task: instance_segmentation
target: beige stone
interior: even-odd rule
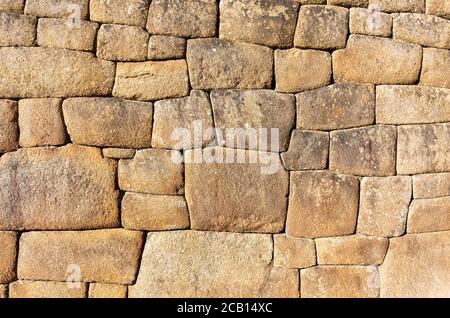
[[[113,148],[105,148],[101,150],[104,157],[114,159],[132,159],[134,156],[136,151],[133,149]]]
[[[288,174],[282,166],[278,154],[215,147],[194,151],[190,150],[185,153],[186,161],[186,197],[191,218],[191,228],[197,230],[244,232],[280,233],[284,227],[286,216],[288,185]],[[202,155],[203,161],[195,161],[198,155]]]
[[[64,232],[33,232],[23,233],[20,239],[20,245],[18,261],[18,278],[28,280],[43,280],[66,281],[73,271],[79,271],[81,275],[80,281],[87,282],[125,284],[131,284],[135,281],[143,243],[143,233],[121,229],[107,230]]]
[[[407,231],[409,233],[415,233],[430,232],[450,230],[450,196],[439,198],[412,200],[408,216]]]
[[[3,11],[19,13],[22,13],[24,8],[25,0],[4,0],[0,2],[0,10]]]
[[[378,270],[376,266],[320,266],[307,269],[301,270],[301,289],[300,293],[302,298],[377,298],[379,294],[380,283]]]
[[[89,10],[89,0],[27,0],[25,7],[25,14],[37,16],[42,17],[52,17],[78,19],[87,19]]]
[[[89,298],[126,298],[127,296],[127,287],[122,285],[107,284],[99,283],[92,283],[90,284],[89,285]]]
[[[148,59],[153,60],[181,59],[185,58],[186,50],[186,40],[180,37],[160,35],[152,35],[149,40],[148,47]]]
[[[324,86],[330,83],[331,79],[331,56],[328,52],[312,50],[302,50],[294,48],[287,50],[275,50],[275,68],[276,90],[279,92],[294,93]]]
[[[5,284],[13,281],[16,277],[16,273],[17,243],[17,234],[13,232],[4,232],[0,231],[0,244],[2,247],[0,250],[0,284]]]
[[[450,74],[450,51],[443,49],[427,48],[423,48],[423,61],[421,74],[420,79],[420,84],[429,86],[446,88],[450,89],[450,76],[447,75]]]
[[[313,172],[297,172],[291,173],[289,204],[286,227],[286,234],[291,236],[315,238],[320,237],[334,236],[351,234],[355,231],[358,209],[359,182],[357,178],[352,176],[334,174],[327,171]]]
[[[8,100],[0,100],[0,154],[6,152],[15,151],[18,147],[19,133],[17,121],[18,119],[18,107],[16,101]]]
[[[346,44],[348,33],[348,9],[340,7],[332,6],[307,5],[305,6],[301,6],[294,39],[294,45],[301,48],[330,49],[344,48]]]
[[[65,100],[63,104],[63,109],[64,117],[69,135],[74,143],[87,145],[107,147],[138,148],[150,147],[151,143],[152,120],[153,108],[152,103],[129,101],[116,98],[97,98],[73,98]]]
[[[183,172],[184,168],[182,162],[182,155],[178,151],[174,151],[158,149],[146,149],[137,151],[133,160],[120,160],[118,168],[118,180],[120,189],[126,191],[138,192],[156,194],[166,194],[168,195],[183,194],[184,190]]]
[[[331,130],[371,125],[374,121],[375,101],[374,87],[371,85],[359,85],[339,83],[322,88],[297,94],[297,128],[302,129],[325,130]]]
[[[426,198],[434,198],[439,197],[450,196],[450,173],[441,173],[437,174],[426,174],[413,176],[414,199],[415,198],[421,199]]]
[[[392,13],[399,12],[425,12],[425,0],[369,0],[370,7],[374,8],[380,11]]]
[[[244,234],[189,231],[174,231],[176,232],[153,233],[148,234],[138,277],[136,285],[129,287],[129,297],[259,297],[298,297],[298,270],[278,268],[273,268],[272,261],[273,243],[270,235],[260,234]]]
[[[59,146],[65,143],[67,139],[61,105],[62,99],[24,99],[19,101],[19,116],[18,121],[20,132],[20,137],[19,142],[21,147]]]
[[[244,0],[224,0],[220,2],[220,38],[232,41],[245,42],[263,45],[273,47],[287,48],[292,47],[296,23],[299,4],[290,0],[256,0],[252,1]]]
[[[450,231],[445,232],[408,235],[390,240],[390,245],[384,264],[380,267],[381,289],[381,297],[450,297],[450,259],[448,256],[450,253]]]
[[[36,24],[37,18],[25,15],[0,11],[0,46],[33,46],[36,36]]]
[[[131,193],[126,193],[122,201],[122,224],[124,228],[136,230],[154,231],[173,230],[189,228],[190,224],[186,201],[183,196],[172,196],[154,195]]]
[[[359,235],[352,235],[348,236],[316,239],[317,258],[318,264],[325,265],[378,265],[382,263],[386,254],[389,242],[387,238],[383,238]]]
[[[379,36],[390,37],[392,34],[392,18],[390,14],[379,12],[373,9],[355,8],[350,8],[350,32],[353,34],[362,34],[366,35]]]
[[[136,63],[118,63],[117,68],[115,84],[114,85],[113,96],[130,99],[134,99],[146,101],[152,101],[162,99],[180,97],[185,96],[189,94],[189,82],[187,66],[185,60],[171,60],[169,61],[152,61]]]
[[[431,173],[446,172],[450,171],[450,152],[447,150],[450,143],[450,124],[435,124],[433,125],[422,125],[398,126],[397,174],[414,174]]]
[[[444,18],[450,19],[450,2],[441,0],[427,0],[426,3],[426,13],[432,15],[440,16]]]
[[[385,237],[391,237],[403,235],[405,231],[407,215],[412,193],[412,183],[410,177],[399,177],[378,178],[363,178],[361,182],[360,207],[358,219],[357,232],[362,234]]]
[[[0,299],[3,299],[8,297],[8,285],[4,285],[0,284]]]
[[[295,124],[295,98],[291,95],[277,93],[271,90],[219,90],[211,92],[211,101],[214,115],[215,127],[221,130],[217,135],[217,140],[219,145],[224,147],[276,152],[281,151],[286,151],[288,147],[290,133]],[[277,138],[270,129],[278,129]],[[267,145],[262,142],[258,142],[258,138],[267,140]],[[229,128],[242,129],[233,131]],[[245,140],[246,132],[249,137]],[[272,138],[276,139],[276,142],[272,142]]]
[[[96,59],[91,53],[35,47],[27,48],[4,47],[0,49],[0,67],[3,71],[0,77],[2,84],[0,88],[0,98],[64,97],[79,96],[101,96],[110,94],[113,86],[115,68],[114,63]]]
[[[9,298],[63,298],[65,299],[70,298],[86,298],[87,292],[87,284],[81,283],[79,287],[70,288],[67,282],[34,281],[17,281],[9,285]]]
[[[341,6],[348,7],[367,7],[369,4],[369,0],[328,0],[327,3],[329,5]]]
[[[316,265],[316,251],[314,241],[309,239],[291,237],[283,234],[274,235],[274,267],[291,268],[307,268]]]
[[[237,42],[233,42],[217,39],[197,39],[193,40],[189,40],[187,46],[187,60],[189,67],[189,71],[191,86],[195,89],[203,89],[207,90],[233,88],[240,88],[245,89],[269,88],[272,82],[273,70],[273,51],[269,48],[257,45]]]
[[[123,0],[119,1],[103,0],[90,0],[90,20],[108,24],[108,23],[130,25],[145,27],[147,19],[147,16],[150,0]]]
[[[103,159],[99,150],[87,147],[70,145],[60,148],[45,148],[21,149],[17,152],[3,155],[0,160],[0,229],[9,230],[43,230],[52,229],[57,230],[70,229],[77,230],[114,227],[119,224],[119,213],[117,205],[118,194],[115,188],[115,164],[108,160]]]

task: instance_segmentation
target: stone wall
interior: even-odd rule
[[[444,0],[0,0],[0,276],[0,297],[383,297],[450,296],[450,1]]]

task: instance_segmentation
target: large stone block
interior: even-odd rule
[[[450,196],[439,198],[413,200],[411,203],[408,218],[407,232],[410,233],[432,232],[450,230]]]
[[[19,145],[19,132],[17,120],[18,120],[18,107],[16,101],[8,100],[0,100],[0,154],[6,152],[13,151],[17,149]]]
[[[90,20],[108,24],[110,23],[115,24],[134,25],[142,27],[145,27],[147,19],[150,0],[122,0],[118,1],[90,0]]]
[[[37,18],[25,15],[0,11],[0,46],[33,46],[36,36],[36,26]]]
[[[4,284],[9,283],[16,279],[16,274],[17,244],[17,234],[14,232],[4,232],[0,231],[0,244],[2,247],[0,250],[0,284]]]
[[[9,285],[9,298],[35,298],[46,298],[44,299],[53,298],[62,298],[66,299],[75,298],[85,298],[87,294],[87,284],[81,283],[79,287],[73,288],[69,288],[67,282],[34,281],[17,281]]]
[[[437,174],[425,174],[413,176],[414,198],[422,199],[427,198],[435,198],[439,197],[450,196],[450,173],[441,173]]]
[[[390,13],[403,12],[425,12],[425,0],[369,0],[369,4],[371,8],[375,8],[376,10]]]
[[[41,17],[55,17],[59,18],[80,19],[87,19],[89,10],[89,0],[27,0],[25,7],[25,14]]]
[[[450,76],[447,75],[450,74],[450,50],[430,48],[423,48],[423,61],[421,74],[420,79],[420,84],[429,86],[446,88],[450,88]]]

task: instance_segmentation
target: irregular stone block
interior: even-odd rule
[[[81,283],[79,288],[69,288],[67,282],[34,281],[17,281],[9,285],[9,298],[62,298],[66,299],[75,298],[85,298],[87,293],[87,284]]]
[[[272,263],[273,246],[271,236],[263,234],[246,234],[188,231],[177,231],[173,232],[153,233],[148,234],[141,265],[136,285],[129,287],[129,297],[133,298],[150,297],[298,297],[298,270],[273,268]]]
[[[18,148],[19,132],[17,120],[18,120],[18,107],[16,101],[8,100],[0,100],[0,153],[14,151]]]
[[[88,145],[106,147],[139,148],[151,147],[151,136],[153,107],[152,103],[129,101],[116,98],[93,98],[73,98],[65,100],[63,104],[63,109],[64,117],[69,135],[73,143]]]
[[[23,233],[20,239],[20,247],[18,261],[18,275],[19,279],[66,281],[71,272],[79,269],[81,282],[113,283],[118,284],[133,284],[137,273],[143,242],[143,236],[141,232],[131,231],[120,229],[112,229],[108,230],[64,232],[33,232]]]
[[[450,74],[450,50],[428,48],[423,48],[423,61],[421,74],[420,79],[420,84],[429,86],[446,88],[450,88],[450,76],[447,75]]]
[[[8,285],[1,285],[0,283],[0,299],[3,299],[8,297]]]
[[[426,198],[434,198],[439,197],[450,196],[450,173],[441,173],[437,174],[426,174],[413,176],[414,199],[415,198],[421,199]]]
[[[342,6],[347,7],[367,7],[369,4],[369,0],[329,0],[327,1],[328,5]]]
[[[94,0],[90,0],[90,20],[108,24],[110,23],[115,24],[133,25],[143,27],[145,27],[147,19],[150,0],[126,0],[116,1]]]
[[[25,2],[25,0],[2,0],[0,4],[0,10],[3,11],[18,13],[23,13],[24,6]]]
[[[220,38],[233,41],[242,42],[246,42],[273,47],[288,48],[292,46],[296,23],[297,21],[298,3],[288,0],[256,0],[252,1],[242,0],[225,0],[220,2]]]
[[[252,44],[236,42],[231,42],[218,39],[197,39],[193,40],[189,40],[187,46],[187,59],[191,84],[194,89],[203,89],[207,90],[233,88],[251,89],[266,88],[270,87],[272,82],[273,68],[273,51],[269,48]]]
[[[181,59],[185,57],[186,51],[186,40],[183,38],[172,36],[156,35],[152,35],[149,40],[148,47],[148,59],[153,60]]]
[[[395,175],[396,171],[395,167],[396,163],[396,138],[397,132],[395,126],[376,125],[367,127],[336,131],[331,132],[330,139],[330,152],[329,169],[341,173],[345,173],[362,176],[386,176]]]
[[[69,230],[116,227],[119,223],[119,213],[117,205],[118,194],[115,188],[115,164],[102,158],[99,150],[93,148],[70,145],[59,148],[44,148],[22,149],[16,152],[3,155],[0,160],[0,229],[9,230],[61,230],[65,229]]]
[[[4,232],[0,231],[0,243],[2,247],[0,250],[0,283],[4,284],[9,283],[16,279],[16,275],[17,243],[17,234],[14,232]]]
[[[0,11],[0,46],[33,46],[36,36],[36,24],[37,18],[25,15]]]
[[[390,37],[392,34],[392,19],[391,15],[379,12],[372,9],[354,8],[350,8],[350,32],[353,34],[362,34],[366,35],[379,36]]]
[[[407,232],[410,233],[432,232],[450,230],[450,195],[449,197],[413,200],[411,203],[408,218]]]
[[[391,13],[402,12],[425,12],[425,0],[369,0],[370,7],[375,8],[379,11],[387,12]]]
[[[373,124],[375,115],[375,94],[373,85],[361,85],[343,84],[335,84],[322,88],[297,94],[297,129],[330,130],[364,126]]]
[[[439,16],[445,18],[450,19],[450,2],[446,1],[436,0],[427,0],[426,3],[426,12],[427,14]]]
[[[309,239],[291,237],[279,234],[280,235],[274,235],[274,267],[291,268],[306,268],[316,265],[316,253],[314,241]]]
[[[24,11],[25,11],[25,14],[41,17],[48,17],[76,19],[87,19],[89,10],[89,0],[57,0],[59,1],[51,0],[27,0]]]
[[[102,149],[102,155],[107,158],[116,159],[132,159],[134,156],[136,151],[133,149],[113,148],[106,148]]]
[[[88,297],[91,298],[110,298],[108,299],[115,298],[127,298],[127,286],[121,285],[110,284],[96,283],[92,283],[90,284],[89,285],[89,292]]]
[[[351,176],[334,174],[327,171],[322,171],[318,172],[297,172],[291,173],[289,204],[286,227],[286,234],[291,236],[315,238],[319,237],[334,236],[351,234],[355,231],[358,208],[359,184],[358,178]]]

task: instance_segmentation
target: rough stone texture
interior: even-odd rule
[[[148,0],[123,0],[119,1],[103,0],[90,0],[90,20],[102,23],[110,23],[117,24],[134,25],[142,27],[145,27],[147,18],[148,9],[150,1]]]
[[[17,246],[17,234],[13,232],[4,232],[0,231],[0,243],[2,247],[0,250],[0,284],[4,284],[12,282],[16,277],[16,268]]]
[[[340,83],[310,91],[297,94],[297,128],[302,129],[325,130],[331,130],[371,125],[374,121],[375,101],[374,87],[371,85],[357,85]]]
[[[151,103],[122,100],[117,98],[72,98],[64,101],[63,106],[64,117],[72,142],[79,144],[106,147],[139,148],[151,147],[151,139],[153,108]]]
[[[252,44],[233,42],[217,39],[196,39],[194,40],[189,40],[187,46],[187,62],[189,66],[189,73],[191,86],[195,89],[203,89],[207,90],[233,88],[266,88],[271,85],[273,73],[273,51],[266,47]]]
[[[348,7],[367,7],[369,4],[369,0],[328,0],[327,3],[329,5],[341,6]]]
[[[19,13],[22,13],[24,8],[25,0],[4,0],[0,2],[0,10],[3,11]]]
[[[330,83],[331,79],[331,55],[327,52],[312,50],[302,50],[293,48],[288,50],[279,50],[275,51],[275,68],[276,90],[279,92],[294,93],[324,86]]]
[[[288,48],[292,46],[296,23],[299,4],[290,0],[224,0],[220,2],[220,38],[226,39],[231,41],[246,42],[273,47]]]
[[[33,46],[36,36],[36,18],[30,16],[14,13],[0,11],[0,46]]]
[[[228,149],[215,147],[207,149],[202,152],[198,150],[205,158],[220,158],[211,163],[195,163],[196,153],[191,150],[186,152],[186,199],[188,204],[191,220],[191,229],[200,230],[246,232],[279,233],[284,227],[286,216],[288,185],[288,174],[281,165],[278,154],[268,154],[260,152]],[[271,169],[265,174],[264,167]],[[252,157],[259,160],[251,163]],[[271,161],[266,163],[264,159],[268,159]],[[242,158],[246,159],[244,163],[238,163],[243,161]],[[233,159],[231,164],[228,158]]]
[[[398,12],[425,12],[425,0],[369,0],[369,5],[373,8],[375,8],[379,11],[387,12],[391,13]],[[429,1],[431,0],[426,0]]]
[[[148,101],[185,96],[189,94],[189,81],[186,60],[172,60],[170,61],[159,61],[155,62],[151,61],[138,63],[118,63],[113,93],[113,96],[130,99],[134,99]]]
[[[75,232],[33,232],[23,233],[20,239],[20,247],[18,261],[18,278],[29,280],[44,280],[65,281],[71,274],[73,265],[78,265],[81,274],[80,281],[85,282],[132,284],[135,280],[138,267],[143,240],[143,236],[141,232],[130,231],[122,229],[112,229],[110,230],[103,230]]]
[[[438,0],[427,0],[426,3],[426,13],[432,15],[434,15],[450,19],[450,2],[446,1]]]
[[[450,297],[450,259],[448,256],[450,252],[450,231],[436,233],[429,233],[410,235],[390,240],[390,246],[385,260],[383,264],[380,268],[381,288],[381,297]]]
[[[350,8],[350,32],[353,34],[362,34],[366,35],[379,36],[390,37],[392,34],[392,19],[391,15],[376,11],[372,9],[354,8]]]
[[[450,88],[450,78],[448,75],[450,72],[450,52],[449,50],[430,48],[423,48],[423,56],[422,69],[420,79],[420,84],[429,86],[446,88]]]
[[[274,236],[274,267],[291,268],[307,268],[316,265],[316,252],[314,240],[291,237],[280,234]]]
[[[57,0],[59,1],[51,0],[27,0],[25,7],[25,14],[41,17],[56,17],[60,18],[67,17],[74,19],[87,19],[89,10],[89,0]]]
[[[416,174],[427,173],[446,172],[450,171],[450,152],[447,150],[450,143],[450,124],[436,124],[434,125],[422,125],[400,126],[398,128],[397,168],[397,174]]]
[[[390,126],[379,125],[366,127],[335,131],[331,132],[330,139],[330,152],[329,169],[337,172],[363,176],[389,176],[395,174],[396,154],[396,130],[395,126]]]
[[[126,193],[122,201],[122,223],[124,228],[136,230],[154,231],[171,230],[184,229],[189,228],[190,224],[186,201],[183,196],[170,196],[154,195],[130,193]]]
[[[118,193],[115,189],[115,166],[112,162],[102,159],[99,149],[69,145],[61,148],[47,148],[21,149],[14,153],[9,153],[1,157],[0,162],[0,229],[9,230],[86,229],[112,227],[117,226],[119,214],[117,204]]]
[[[80,284],[81,287],[69,288],[66,282],[33,281],[17,281],[9,285],[9,297],[12,298],[85,298],[87,293],[87,284]]]
[[[294,0],[297,2],[301,4],[302,5],[319,4],[326,4],[327,0]]]
[[[89,285],[89,292],[88,294],[89,298],[126,298],[127,296],[127,287],[122,285],[107,284],[97,283],[92,283],[90,284]]]
[[[105,158],[118,159],[132,159],[134,156],[136,151],[133,149],[112,148],[111,148],[103,148],[102,153]]]
[[[184,232],[150,233],[148,236],[136,285],[129,287],[129,297],[251,297],[298,297],[298,270],[292,270],[272,267],[272,258],[273,244],[270,235],[184,231]]]
[[[351,35],[348,41],[346,49],[333,52],[333,73],[335,82],[350,82],[380,84],[410,84],[414,83],[418,80],[421,67],[422,55],[422,51],[421,47],[415,44],[384,38],[373,37],[358,35]]]
[[[293,236],[314,238],[330,236],[346,235],[353,233],[355,229],[358,210],[358,201],[359,183],[357,178],[352,176],[334,174],[327,171],[319,172],[297,172],[291,173],[291,178],[289,204],[286,227],[286,234]]]
[[[8,285],[1,285],[0,283],[0,299],[2,299],[7,298],[8,294]]]
[[[379,178],[363,178],[361,182],[360,207],[359,212],[357,229],[357,233],[385,237],[401,236],[405,231],[407,214],[412,194],[412,182],[410,177],[395,177]]]
[[[18,144],[19,134],[17,121],[18,119],[18,107],[16,101],[8,100],[0,100],[0,153],[2,153],[16,150],[18,148]]]
[[[450,230],[450,196],[441,198],[412,200],[408,216],[407,231],[409,233],[415,233],[430,232]]]
[[[450,173],[440,173],[438,174],[426,174],[414,176],[413,177],[414,198],[422,199],[425,198],[432,198],[439,197],[450,196]]]
[[[186,40],[180,37],[160,35],[152,35],[149,40],[148,47],[148,52],[147,56],[149,60],[154,60],[181,59],[185,57],[186,51]]]

